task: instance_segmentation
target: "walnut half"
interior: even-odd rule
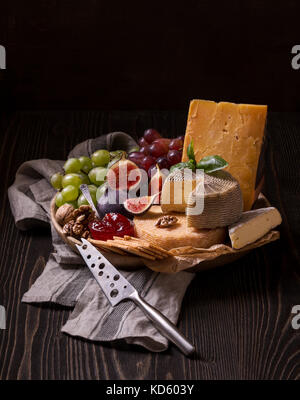
[[[178,218],[174,216],[166,215],[167,216],[160,217],[154,225],[160,228],[164,228],[169,227],[176,224],[178,222]]]
[[[75,209],[68,215],[67,222],[65,218],[65,222],[63,226],[63,231],[66,235],[71,236],[77,238],[83,237],[88,238],[90,234],[88,227],[89,222],[95,218],[95,214],[89,205],[83,205],[78,208],[79,209]],[[60,210],[61,206],[59,209]]]
[[[55,218],[60,225],[63,226],[73,218],[72,214],[74,210],[74,208],[72,205],[68,204],[63,204],[65,205],[60,206],[56,212]]]

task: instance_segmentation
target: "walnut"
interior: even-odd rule
[[[58,209],[56,212],[56,213],[55,217],[58,223],[62,226],[64,225],[73,218],[72,213],[74,212],[74,208],[72,205],[68,204],[65,204],[58,208]]]
[[[86,218],[87,217],[83,214],[79,216],[76,218],[76,223],[80,223],[79,224],[83,222]]]
[[[87,239],[90,235],[90,231],[89,233],[88,226],[89,222],[95,218],[95,214],[89,205],[82,205],[77,209],[73,209],[73,210],[68,217],[68,220],[63,227],[63,232],[69,236],[77,238],[83,237]]]
[[[63,227],[63,232],[69,236],[72,236],[72,231],[74,223],[74,221],[70,221],[66,223]]]
[[[76,236],[81,236],[82,232],[83,234],[84,229],[84,225],[80,223],[77,223],[77,222],[73,225],[72,230],[73,234]]]
[[[86,232],[85,230],[81,236],[82,238],[87,239],[90,237],[90,233],[89,230],[86,230]]]
[[[174,216],[167,215],[158,219],[155,225],[156,226],[160,228],[164,228],[169,227],[176,224],[178,220],[178,218]]]

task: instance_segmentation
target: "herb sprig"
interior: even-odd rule
[[[221,157],[219,155],[207,156],[203,158],[197,163],[195,158],[193,142],[192,140],[188,146],[187,151],[187,155],[189,159],[187,162],[181,162],[172,166],[170,172],[176,169],[181,169],[188,168],[194,171],[197,169],[202,169],[206,173],[211,173],[224,168],[229,164]]]

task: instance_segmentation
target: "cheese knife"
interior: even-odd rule
[[[195,352],[195,348],[181,333],[174,324],[170,321],[161,313],[149,304],[142,298],[134,287],[130,283],[103,255],[103,254],[88,241],[82,238],[81,241],[83,245],[76,245],[77,248],[88,267],[107,298],[111,305],[115,306],[122,301],[127,300],[133,301],[144,313],[152,322],[160,332],[178,347],[185,355],[190,356]]]

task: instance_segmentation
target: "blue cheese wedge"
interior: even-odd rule
[[[262,237],[272,229],[281,224],[282,220],[281,216],[279,212],[276,208],[272,207],[268,207],[255,210],[248,211],[243,213],[239,221],[233,224],[228,227],[231,244],[234,249],[239,249],[245,246],[254,242]]]

